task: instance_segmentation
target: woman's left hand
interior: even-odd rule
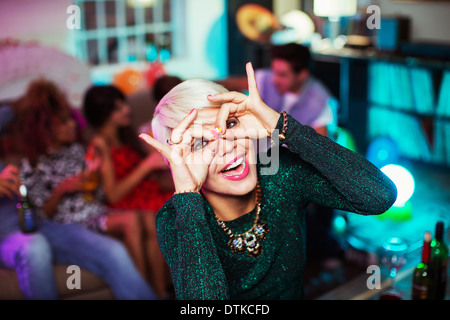
[[[192,190],[199,191],[207,177],[209,167],[214,158],[218,142],[215,131],[189,128],[196,118],[199,110],[193,109],[172,131],[170,141],[178,141],[177,143],[167,144],[161,142],[155,139],[148,134],[144,133],[140,134],[139,137],[160,152],[169,161],[176,192],[180,192],[188,190]],[[206,146],[195,151],[195,139],[199,139],[203,144],[203,140],[210,141]]]
[[[277,124],[280,114],[265,104],[261,98],[257,86],[253,68],[251,62],[246,63],[246,70],[247,74],[249,95],[248,96],[240,92],[233,91],[217,94],[212,96],[208,96],[209,101],[222,104],[216,120],[216,125],[224,135],[226,131],[226,122],[228,118],[234,116],[238,118],[243,117],[248,117],[251,124],[251,128],[247,128],[243,134],[250,138],[262,139],[270,137]]]

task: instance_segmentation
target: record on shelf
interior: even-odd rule
[[[90,69],[88,65],[78,60],[74,57],[58,49],[41,45],[35,42],[21,42],[17,40],[9,39],[0,42],[0,77],[0,101],[10,101],[19,97],[25,92],[28,85],[31,81],[41,77],[54,82],[66,95],[71,105],[76,108],[81,108],[83,96],[85,91],[91,83],[90,73]]]
[[[251,3],[252,4],[245,4],[238,9],[236,15],[236,22],[239,30],[245,37],[253,41],[264,44],[270,43],[271,38],[273,33],[283,28],[274,14],[268,9],[260,5]]]

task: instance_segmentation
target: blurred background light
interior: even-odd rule
[[[280,45],[292,42],[303,44],[307,44],[311,42],[311,38],[315,31],[315,26],[313,21],[309,15],[304,12],[300,10],[293,10],[286,13],[279,18],[280,22],[284,29],[274,32],[272,36],[271,40],[273,44]]]
[[[170,50],[166,48],[162,48],[160,51],[160,61],[164,63],[165,62],[166,62],[171,59],[171,54]]]
[[[153,6],[156,0],[128,0],[127,3],[129,6],[134,7],[147,7],[145,8],[151,7]]]
[[[393,206],[396,207],[403,207],[413,194],[415,189],[415,182],[413,177],[411,173],[405,168],[399,165],[393,164],[388,164],[390,165],[383,166],[380,170],[385,174],[393,181],[397,188],[397,198]]]
[[[336,215],[333,220],[332,224],[333,230],[334,230],[336,234],[340,235],[344,234],[347,230],[347,222],[346,218],[342,215]]]
[[[332,0],[314,0],[314,5],[313,7],[314,15],[322,17],[329,17],[333,18],[337,17],[352,16],[357,13],[357,0],[338,0],[340,1]]]
[[[155,45],[153,44],[149,44],[151,45],[148,45],[146,53],[146,57],[149,62],[153,62],[157,60],[158,58],[158,51]]]
[[[367,149],[366,154],[366,158],[375,165],[380,168],[388,164],[397,163],[399,158],[399,152],[398,147],[396,143],[392,138],[385,136],[379,136],[371,141]]]

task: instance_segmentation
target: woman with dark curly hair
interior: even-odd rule
[[[85,190],[83,171],[85,167],[85,149],[76,139],[77,135],[76,124],[65,96],[55,84],[44,79],[39,79],[31,83],[23,97],[17,102],[19,137],[21,149],[24,157],[21,163],[21,177],[28,190],[28,196],[36,208],[40,221],[39,229],[49,240],[53,248],[56,262],[74,264],[92,271],[108,283],[118,299],[152,299],[156,298],[152,290],[145,281],[139,271],[143,273],[142,229],[135,211],[111,212],[98,197],[89,202],[84,199]],[[119,240],[110,236],[122,238],[128,252]]]

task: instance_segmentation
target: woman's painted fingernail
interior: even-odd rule
[[[216,133],[221,134],[222,134],[222,130],[221,127],[216,127],[215,129]]]
[[[195,111],[195,108],[194,108],[190,111],[189,115],[190,114]]]
[[[140,138],[146,142],[149,143],[149,140],[146,134],[143,133],[139,135],[139,139]]]

